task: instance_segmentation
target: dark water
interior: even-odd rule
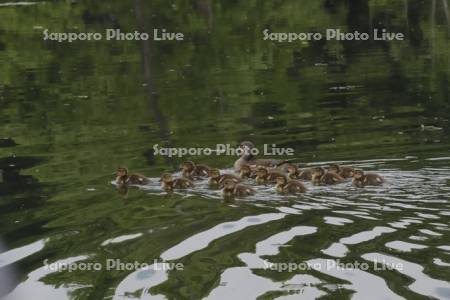
[[[448,2],[442,1],[233,1],[139,1],[0,3],[0,295],[8,299],[336,299],[450,299],[450,178],[449,97],[450,63]],[[224,169],[230,168],[236,157],[218,156],[171,158],[153,155],[153,145],[177,147],[211,147],[222,143],[234,145],[247,138],[259,145],[266,143],[295,149],[295,158],[309,166],[337,161],[380,173],[388,181],[383,187],[356,189],[348,182],[334,187],[312,187],[301,197],[278,196],[270,187],[258,187],[257,196],[225,202],[218,191],[210,190],[201,181],[194,190],[167,195],[155,183],[143,188],[130,188],[124,197],[111,183],[116,166],[123,165],[156,179],[162,171],[175,171],[181,161],[188,158]],[[44,28],[56,32],[103,31],[107,28],[148,31],[156,27],[186,33],[183,42],[101,41],[62,43],[41,40]],[[262,41],[265,27],[275,32],[322,32],[327,28],[368,31],[378,27],[407,34],[406,41],[320,41],[285,43]],[[102,263],[102,270],[55,271],[44,267],[47,263]],[[104,270],[108,259],[152,264],[150,270]],[[313,265],[315,267],[281,272],[265,267],[269,264]],[[368,270],[326,267],[337,263],[368,263]],[[184,270],[157,271],[171,263],[183,263]]]

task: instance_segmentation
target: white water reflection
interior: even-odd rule
[[[385,244],[386,247],[394,249],[400,251],[406,252],[410,252],[415,249],[424,249],[429,247],[425,245],[416,244],[400,241],[393,241]]]
[[[133,234],[125,235],[114,238],[109,239],[104,241],[104,242],[100,245],[105,246],[109,244],[119,243],[130,240],[138,238],[142,236],[144,234],[140,233],[136,233],[138,234]]]
[[[368,253],[361,256],[368,261],[383,263],[385,265],[398,265],[402,267],[394,270],[415,280],[409,287],[410,289],[415,292],[422,295],[434,297],[438,299],[450,299],[450,283],[444,281],[431,278],[423,272],[424,268],[420,265],[395,257],[386,255],[379,253]]]
[[[390,290],[386,283],[382,278],[362,270],[355,268],[339,268],[335,260],[317,259],[312,259],[307,262],[313,269],[319,272],[350,282],[350,284],[345,284],[340,287],[356,291],[352,296],[353,300],[364,300],[395,299],[404,299]]]
[[[43,2],[22,2],[18,1],[20,2],[10,2],[0,3],[0,7],[4,7],[19,6],[25,6],[34,5],[40,3],[45,3]]]
[[[420,229],[419,231],[424,234],[431,236],[442,236],[442,234],[431,230],[425,229]]]
[[[326,249],[322,249],[321,252],[330,256],[337,257],[345,257],[349,250],[346,245],[353,245],[368,241],[374,239],[379,236],[385,233],[391,233],[396,231],[395,229],[388,227],[377,226],[371,230],[360,232],[351,236],[342,238],[337,242],[336,242],[331,245]]]
[[[340,243],[334,243],[328,248],[320,251],[323,253],[334,257],[345,257],[349,250],[344,244]]]
[[[255,253],[242,253],[237,256],[247,265],[244,267],[236,267],[227,269],[222,273],[219,286],[214,289],[205,299],[254,299],[270,291],[293,291],[301,293],[301,295],[310,295],[313,299],[325,294],[313,285],[321,283],[321,281],[310,275],[298,275],[285,282],[277,282],[254,274],[251,269],[266,269],[269,262],[262,259],[261,256],[276,255],[279,253],[279,248],[298,236],[307,235],[317,232],[317,228],[309,226],[298,226],[291,229],[274,235],[256,244],[256,248]]]
[[[78,284],[67,284],[55,286],[53,285],[44,283],[43,279],[48,275],[59,271],[43,266],[29,273],[27,279],[21,283],[10,293],[6,296],[4,300],[20,300],[24,299],[43,300],[60,300],[71,299],[71,293],[78,289],[92,287]],[[65,259],[54,262],[55,265],[68,265],[76,262],[85,260],[89,258],[89,256],[79,256]]]
[[[349,223],[353,223],[353,221],[349,219],[345,218],[341,218],[337,217],[326,216],[325,218],[324,216],[325,223],[328,224],[340,226],[344,226],[344,225]]]
[[[433,263],[439,266],[450,267],[450,263],[444,262],[442,259],[438,258],[434,258],[433,261]]]
[[[210,242],[224,236],[244,229],[248,227],[258,225],[283,218],[287,215],[283,213],[270,213],[261,215],[245,217],[237,221],[222,223],[206,231],[202,232],[190,237],[161,254],[161,258],[164,260],[175,260],[207,247]]]
[[[165,263],[157,263],[149,266],[149,267],[135,271],[130,274],[124,279],[122,280],[116,288],[114,293],[113,300],[121,300],[125,299],[136,298],[135,293],[140,291],[139,295],[139,299],[167,299],[162,295],[153,295],[149,293],[149,289],[167,280],[168,278],[168,273],[169,265]]]
[[[281,232],[272,236],[267,239],[256,244],[256,255],[260,256],[267,255],[275,255],[279,253],[279,249],[280,245],[284,245],[295,237],[305,235],[316,233],[318,228],[309,226],[298,226],[291,229],[287,231]]]
[[[441,245],[443,246],[438,246],[437,248],[442,250],[450,252],[450,246],[446,245]]]
[[[413,235],[409,237],[409,239],[414,240],[420,241],[424,241],[428,240],[428,237],[415,235]]]
[[[162,253],[161,257],[164,261],[175,260],[207,247],[212,241],[222,237],[239,231],[251,226],[260,225],[272,221],[284,218],[287,214],[279,213],[271,213],[245,217],[237,221],[222,223],[217,225],[210,229],[197,234],[187,239]],[[168,278],[167,268],[164,269],[163,266],[168,264],[164,263],[158,264],[153,264],[148,268],[135,271],[126,276],[119,284],[116,289],[114,299],[128,299],[127,295],[142,290],[140,294],[140,299],[164,299],[163,295],[151,295],[148,291],[151,287],[155,286],[167,280]]]
[[[24,258],[42,250],[45,246],[46,242],[48,242],[48,239],[43,239],[35,242],[18,248],[12,249],[2,253],[0,253],[0,268],[6,266],[10,264],[18,261]]]
[[[393,222],[387,223],[392,227],[400,229],[404,229],[408,227],[409,225],[414,224],[419,224],[424,223],[420,220],[414,219],[404,218],[397,222]]]
[[[357,244],[367,241],[371,240],[385,233],[391,233],[396,231],[397,230],[389,227],[380,226],[376,226],[372,230],[366,231],[361,232],[353,235],[352,236],[340,239],[340,242],[344,244],[350,245]]]

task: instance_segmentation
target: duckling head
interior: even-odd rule
[[[194,170],[195,166],[194,162],[190,161],[186,161],[181,164],[181,169],[185,172],[190,172]]]
[[[292,175],[297,173],[298,172],[298,168],[294,165],[293,164],[289,164],[286,169],[289,175]]]
[[[224,189],[229,190],[230,190],[234,189],[236,185],[235,181],[234,181],[231,179],[228,179],[224,180],[222,184],[223,184]]]
[[[239,176],[242,178],[249,177],[251,176],[251,171],[252,173],[250,166],[246,165],[243,165],[240,170],[240,172]]]
[[[127,176],[128,174],[128,169],[125,167],[119,167],[117,170],[116,175],[119,177]]]
[[[321,167],[316,167],[312,169],[312,177],[313,179],[322,177],[325,173],[325,170]]]
[[[364,172],[361,170],[355,170],[353,173],[353,177],[358,180],[362,179],[364,176]]]
[[[328,171],[334,173],[338,174],[340,172],[340,168],[339,165],[335,164],[331,164],[328,169]]]
[[[160,182],[165,183],[169,183],[173,181],[172,175],[169,173],[166,173],[162,174],[162,175],[160,179]]]
[[[216,168],[213,168],[208,171],[208,177],[213,178],[215,179],[220,177],[220,170]]]
[[[256,176],[259,177],[263,178],[267,176],[268,175],[268,171],[267,169],[263,167],[259,167],[256,171]]]
[[[279,185],[285,185],[287,182],[287,180],[285,176],[278,176],[276,179],[276,184]]]

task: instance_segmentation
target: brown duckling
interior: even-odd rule
[[[335,173],[346,179],[346,178],[350,178],[353,177],[354,173],[354,169],[352,167],[346,166],[340,166],[337,164],[331,164],[328,169],[328,172]]]
[[[250,195],[253,195],[255,192],[251,187],[243,185],[237,184],[234,180],[230,179],[226,179],[222,182],[224,187],[222,191],[224,196],[226,197],[235,196],[242,197]]]
[[[239,172],[239,176],[241,179],[252,178],[256,178],[256,173],[255,175],[256,169],[256,168],[249,165],[243,165],[240,170]]]
[[[161,187],[166,190],[170,191],[174,189],[184,189],[188,188],[193,187],[193,183],[189,180],[184,178],[176,178],[174,179],[170,173],[164,173],[161,177],[160,181],[161,183]]]
[[[294,179],[298,178],[299,172],[298,167],[296,165],[292,164],[288,164],[285,168],[285,171],[288,173],[287,176],[290,179]]]
[[[255,180],[257,184],[263,184],[267,183],[268,179],[267,181],[268,172],[266,168],[261,167],[256,170],[255,175],[256,175]]]
[[[130,174],[129,173],[127,168],[125,167],[120,167],[117,169],[116,176],[116,184],[121,185],[144,185],[149,183],[150,181],[148,178],[141,174],[136,173]]]
[[[206,165],[202,164],[195,164],[194,162],[190,161],[186,161],[181,164],[182,174],[182,176],[189,179],[201,177],[206,177],[208,176],[208,172],[210,168]]]
[[[277,192],[281,193],[292,194],[301,193],[305,193],[307,190],[305,186],[299,181],[295,180],[289,180],[284,176],[280,176],[276,178],[276,188]]]
[[[267,180],[271,183],[276,183],[277,178],[280,176],[285,176],[285,173],[280,170],[281,169],[275,168],[277,169],[267,169],[268,173]]]
[[[209,181],[208,179],[208,184],[211,186],[217,186],[221,187],[221,184],[222,186],[224,180],[229,179],[233,180],[237,183],[241,181],[241,179],[234,175],[230,174],[221,174],[219,169],[215,168],[213,168],[208,171]]]
[[[308,181],[312,180],[312,169],[308,168],[306,169],[299,170],[299,174],[297,178],[303,180],[308,180]]]
[[[245,165],[254,165],[270,167],[276,167],[288,162],[290,161],[288,160],[263,159],[256,159],[252,153],[251,154],[251,149],[255,148],[255,145],[251,142],[247,141],[243,141],[239,146],[240,149],[242,149],[242,153],[241,157],[237,160],[236,160],[234,164],[234,168],[236,171],[240,171],[241,167]]]
[[[356,186],[358,187],[371,186],[378,186],[383,184],[384,180],[380,175],[373,173],[366,173],[366,174],[361,170],[356,170],[355,169],[352,183]]]
[[[286,170],[288,174],[288,178],[291,179],[297,179],[308,180],[308,181],[312,180],[312,170],[310,169],[299,169],[296,165],[292,164],[289,164],[286,168]]]
[[[341,183],[345,180],[341,176],[335,173],[330,172],[326,172],[324,168],[320,167],[317,167],[312,169],[312,180],[313,184],[317,185],[321,185],[323,184],[328,185]]]
[[[278,176],[285,176],[282,173],[275,169],[276,170],[271,170],[264,167],[259,167],[256,171],[256,176],[255,180],[257,184],[275,183]]]

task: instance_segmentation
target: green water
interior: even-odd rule
[[[108,2],[78,1],[23,3],[0,3],[0,277],[0,297],[7,299],[343,299],[422,299],[427,298],[450,299],[450,179],[449,96],[450,66],[448,1],[332,1],[147,1],[137,0]],[[157,178],[164,171],[176,171],[181,161],[190,159],[223,169],[231,168],[236,156],[211,156],[172,158],[154,155],[152,146],[183,147],[214,147],[217,143],[234,145],[244,140],[295,148],[295,158],[307,166],[337,161],[380,173],[388,181],[383,187],[356,189],[348,182],[334,187],[314,187],[306,182],[309,192],[300,197],[279,196],[269,187],[258,187],[256,196],[224,202],[219,191],[209,189],[203,181],[187,192],[167,194],[158,187]],[[368,32],[378,27],[406,34],[406,41],[321,41],[282,43],[262,40],[266,27],[275,32],[323,32],[328,28]],[[119,28],[124,32],[161,28],[185,34],[185,41],[90,41],[67,43],[43,40],[43,29],[55,32],[103,32],[108,28]],[[120,164],[155,179],[151,185],[120,193],[112,183],[113,173]],[[175,270],[104,270],[107,259],[153,264],[155,260],[183,264],[184,270]],[[102,270],[55,271],[44,268],[47,263],[79,262],[101,264]],[[316,269],[281,271],[264,268],[265,263],[291,263],[316,265]],[[338,261],[345,263],[369,263],[368,270],[331,269],[319,266]],[[403,265],[403,269],[386,270],[372,261]]]

